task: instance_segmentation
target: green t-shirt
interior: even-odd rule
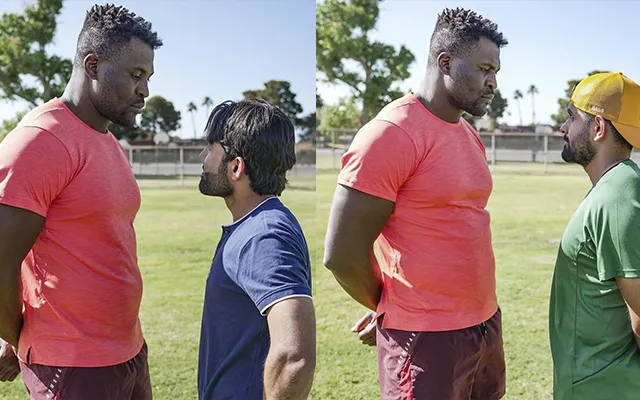
[[[640,353],[631,326],[626,303],[615,281],[615,277],[640,278],[640,168],[632,161],[626,160],[609,170],[589,191],[568,224],[562,238],[556,262],[551,291],[549,328],[551,349],[554,363],[554,400],[640,400]]]

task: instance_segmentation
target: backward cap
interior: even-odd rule
[[[580,81],[573,91],[570,101],[575,107],[590,115],[599,115],[610,121],[622,136],[635,148],[640,148],[640,86],[621,72],[607,72],[592,75]]]

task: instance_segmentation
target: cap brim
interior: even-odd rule
[[[640,127],[635,127],[617,122],[610,121],[621,135],[635,148],[640,149]]]

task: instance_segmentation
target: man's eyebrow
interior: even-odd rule
[[[154,72],[153,71],[149,73],[145,68],[141,67],[134,67],[133,70],[137,72],[140,72],[146,75],[147,73],[149,77],[153,76]]]

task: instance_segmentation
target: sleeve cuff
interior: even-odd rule
[[[43,209],[43,208],[33,204],[31,201],[23,199],[17,198],[6,197],[0,196],[0,204],[23,209],[37,214],[45,218],[47,217],[47,211]]]
[[[351,181],[341,177],[339,177],[337,183],[350,188],[357,190],[366,194],[384,199],[395,203],[397,199],[397,194],[389,194],[375,188],[369,186],[358,181]]]
[[[307,297],[312,298],[312,294],[310,288],[306,286],[289,286],[277,290],[268,294],[261,299],[256,305],[260,311],[261,315],[265,316],[268,309],[277,303],[281,301],[289,298],[298,297]]]
[[[618,271],[614,271],[604,274],[599,274],[599,281],[606,281],[617,278],[627,278],[631,279],[636,278],[640,278],[640,271],[634,270],[622,270]]]

